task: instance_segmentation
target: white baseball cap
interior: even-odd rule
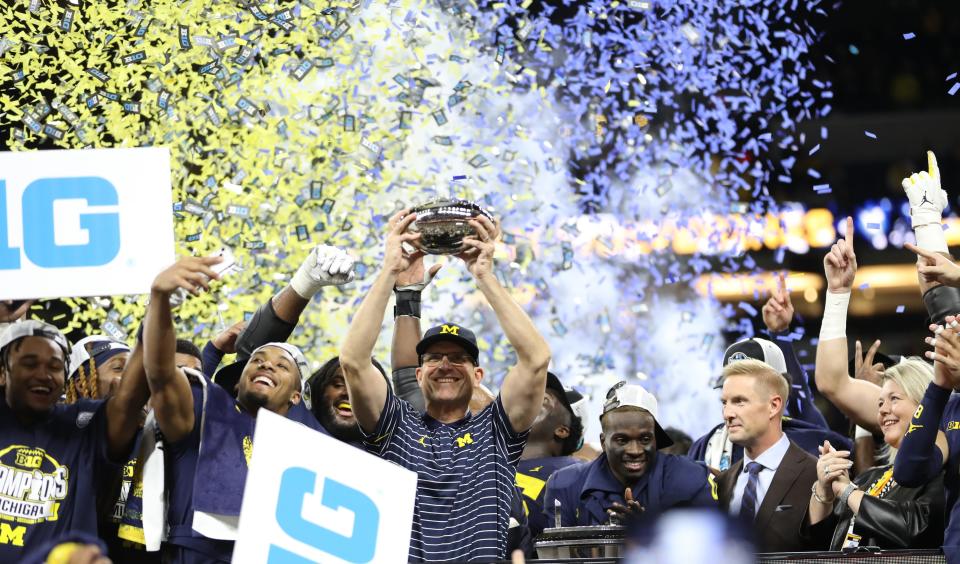
[[[601,417],[607,413],[625,407],[635,407],[649,412],[654,418],[657,449],[661,449],[672,445],[673,441],[660,425],[658,421],[658,403],[656,397],[639,385],[626,383],[626,381],[620,381],[612,387],[607,393]]]
[[[33,336],[48,338],[60,346],[64,353],[65,360],[70,359],[71,351],[70,343],[64,335],[56,326],[37,320],[25,320],[20,322],[9,324],[0,335],[0,350],[2,350],[12,343],[20,339]]]
[[[762,361],[769,365],[780,374],[788,373],[784,355],[778,346],[769,340],[758,338],[751,338],[734,343],[725,350],[723,366],[726,366],[739,360],[754,359]]]

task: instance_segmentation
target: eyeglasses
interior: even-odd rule
[[[421,357],[421,364],[429,366],[436,366],[440,364],[445,356],[450,365],[461,366],[467,363],[475,364],[472,356],[467,353],[424,353]]]

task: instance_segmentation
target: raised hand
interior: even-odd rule
[[[911,244],[907,243],[903,246],[917,255],[917,271],[927,283],[937,282],[941,284],[956,287],[960,286],[960,267],[955,263],[940,253],[921,248]]]
[[[220,351],[226,354],[232,354],[236,352],[236,343],[240,335],[246,326],[246,321],[240,321],[220,333],[212,339],[212,344]]]
[[[23,317],[35,301],[32,299],[30,300],[0,300],[0,323],[11,322],[15,321]]]
[[[932,151],[927,151],[928,163],[928,170],[915,173],[901,181],[911,207],[911,219],[913,228],[930,224],[940,224],[942,212],[948,201],[946,192],[941,188],[940,175],[935,155]]]
[[[853,248],[854,227],[852,217],[847,217],[845,238],[838,240],[824,258],[824,269],[828,284],[828,290],[834,293],[845,293],[851,291],[857,268],[856,257]]]
[[[296,292],[303,297],[309,299],[322,287],[326,286],[346,284],[354,280],[355,274],[354,268],[356,261],[355,257],[343,250],[329,245],[317,245],[306,257],[291,281],[291,285]]]
[[[423,258],[424,252],[417,250],[410,252],[405,248],[404,243],[411,243],[420,238],[421,234],[408,232],[408,227],[417,217],[415,213],[409,213],[409,209],[404,209],[393,215],[388,221],[388,235],[385,243],[384,264],[384,270],[394,276],[399,276],[411,267],[414,262]]]
[[[182,258],[156,276],[151,287],[152,292],[169,296],[179,288],[181,288],[194,295],[198,295],[202,289],[209,290],[209,280],[221,277],[210,267],[221,262],[223,257],[195,257],[191,256]]]
[[[442,267],[442,264],[433,264],[428,271],[424,266],[424,257],[422,252],[415,256],[413,254],[408,268],[402,272],[398,274],[395,284],[395,290],[402,290],[423,291],[425,287],[429,285]]]
[[[768,330],[772,333],[779,333],[787,330],[789,327],[794,315],[794,308],[787,290],[783,274],[779,274],[779,281],[778,288],[775,290],[762,309],[762,314],[763,320]]]
[[[934,347],[934,351],[925,351],[925,357],[934,361],[934,382],[939,386],[946,388],[955,388],[960,387],[960,336],[958,332],[960,325],[956,316],[946,316],[945,321],[945,327],[933,324],[928,327],[934,333],[934,337],[927,337],[924,342]]]
[[[864,357],[862,353],[862,347],[861,343],[858,339],[855,344],[855,378],[865,380],[873,383],[879,386],[884,370],[884,365],[878,362],[874,363],[874,357],[880,345],[881,341],[878,338],[871,346]]]
[[[501,233],[499,223],[495,223],[483,215],[469,221],[469,223],[476,231],[477,235],[462,238],[466,249],[454,256],[464,261],[468,270],[478,281],[492,275],[496,242],[499,238]]]

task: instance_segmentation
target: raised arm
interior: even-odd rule
[[[873,431],[879,430],[876,414],[881,388],[869,382],[852,378],[848,374],[848,350],[845,330],[847,309],[857,268],[856,258],[853,248],[853,220],[847,217],[845,238],[838,240],[824,258],[824,267],[828,287],[825,297],[825,307],[816,357],[815,380],[819,391],[842,412],[859,425]]]
[[[340,362],[348,388],[354,413],[361,428],[370,433],[375,429],[386,401],[388,385],[371,361],[374,348],[382,326],[385,312],[398,275],[409,267],[410,263],[423,254],[406,252],[402,244],[419,238],[419,233],[407,233],[406,229],[416,218],[416,214],[407,214],[408,210],[403,210],[391,217],[386,242],[383,267],[353,318],[340,350]]]
[[[551,354],[549,346],[529,317],[498,281],[493,270],[495,244],[499,234],[499,227],[484,216],[470,222],[476,230],[477,237],[464,237],[464,242],[468,247],[467,251],[458,255],[466,264],[481,291],[494,311],[507,338],[517,353],[517,364],[510,369],[501,386],[500,395],[502,404],[514,430],[520,432],[528,430],[532,425],[541,407],[545,390],[546,376]]]
[[[236,346],[238,360],[249,358],[256,348],[270,342],[285,342],[292,333],[298,322],[302,313],[315,295],[325,286],[346,284],[352,281],[355,275],[355,258],[344,251],[330,245],[319,245],[311,250],[292,278],[290,283],[268,301],[259,307],[243,332],[239,336]]]
[[[794,309],[782,272],[779,276],[778,286],[762,309],[762,318],[772,341],[783,353],[788,373],[790,375],[792,388],[785,412],[788,416],[808,422],[822,428],[828,428],[825,420],[813,402],[813,394],[809,387],[809,377],[800,364],[792,344],[783,334],[788,331],[794,316]]]
[[[139,428],[143,408],[150,395],[144,368],[142,343],[137,342],[132,351],[123,372],[119,387],[115,393],[108,399],[105,407],[108,443],[108,454],[112,460],[126,459]]]
[[[953,324],[957,321],[954,316],[948,316],[946,329],[935,325],[929,326],[935,337],[926,339],[927,343],[934,346],[934,350],[925,352],[927,358],[934,360],[934,378],[928,387],[901,443],[894,463],[894,480],[907,487],[917,487],[928,482],[937,476],[950,454],[945,435],[940,429],[942,416],[953,389],[960,385],[960,339]]]
[[[154,280],[146,318],[143,342],[144,365],[151,396],[151,402],[161,431],[169,442],[177,442],[191,432],[195,423],[193,397],[188,380],[175,363],[176,337],[169,300],[172,293],[179,288],[183,288],[195,295],[199,293],[199,288],[207,289],[209,279],[219,278],[210,266],[221,261],[221,257],[184,257],[159,274]]]
[[[409,267],[398,275],[395,285],[394,329],[391,350],[391,363],[394,391],[398,397],[409,402],[421,413],[425,411],[425,402],[416,377],[416,369],[420,363],[415,349],[422,336],[420,320],[421,316],[421,301],[422,293],[439,271],[442,265],[436,264],[426,271],[422,255],[411,261]]]

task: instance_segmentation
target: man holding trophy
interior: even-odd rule
[[[340,358],[355,413],[369,451],[419,474],[409,557],[411,561],[504,560],[516,466],[542,402],[551,349],[532,322],[497,279],[493,270],[495,243],[501,233],[489,214],[471,202],[447,200],[396,213],[390,220],[382,269],[356,313],[342,347]],[[478,345],[473,332],[457,324],[445,323],[429,329],[417,346],[419,365],[416,373],[425,401],[426,413],[420,415],[409,403],[397,398],[370,360],[397,277],[423,254],[451,254],[462,260],[496,315],[517,356],[517,364],[507,373],[497,400],[474,416],[468,410],[473,390],[483,378]]]

